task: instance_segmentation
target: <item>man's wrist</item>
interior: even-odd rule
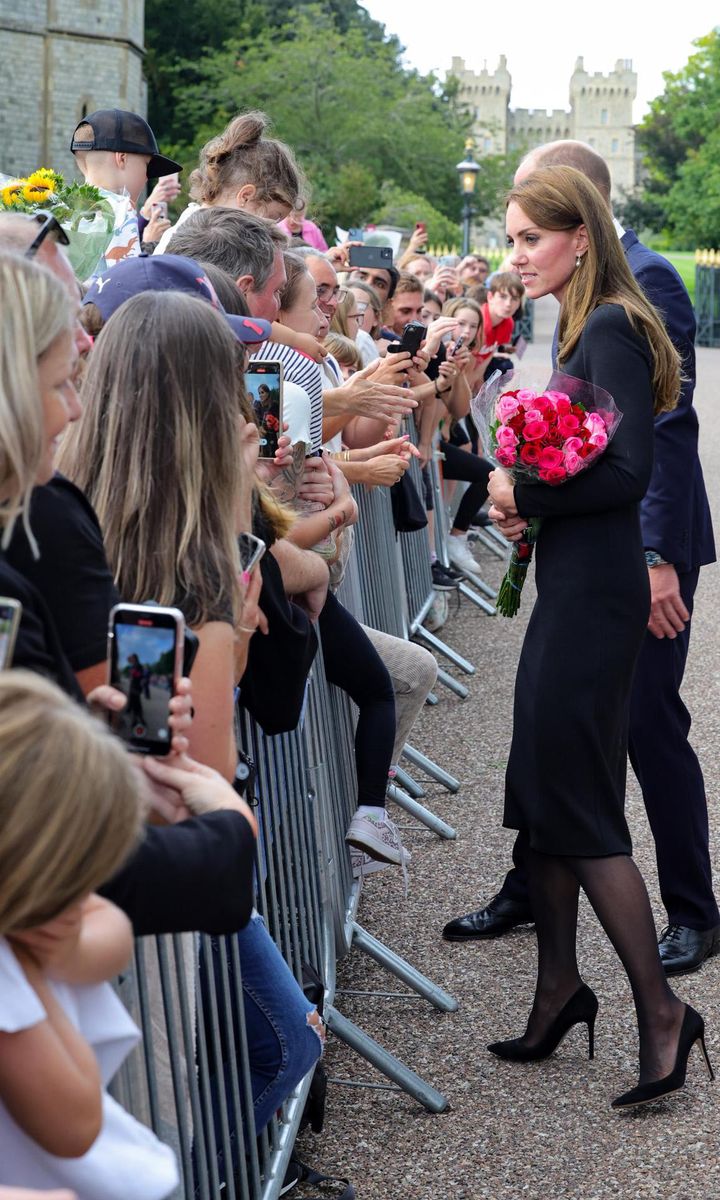
[[[660,566],[671,565],[667,560],[665,560],[659,552],[653,549],[645,549],[645,556],[646,564],[649,569],[653,569]]]

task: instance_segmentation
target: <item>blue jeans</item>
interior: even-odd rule
[[[322,1052],[322,1042],[307,1018],[314,1010],[270,936],[261,917],[255,912],[246,927],[235,935],[239,952],[248,1052],[248,1065],[251,1079],[255,1133],[259,1134],[294,1088],[315,1065]],[[209,1058],[210,1086],[220,1180],[226,1173],[221,1143],[218,1095],[224,1087],[234,1158],[237,1151],[236,1131],[242,1125],[248,1133],[244,1112],[235,1113],[231,1083],[230,1042],[223,1030],[233,1027],[236,1047],[239,1043],[239,1022],[232,991],[233,967],[229,945],[226,957],[231,984],[229,1010],[224,999],[220,966],[220,944],[222,939],[212,938],[212,961],[202,951],[200,959],[200,981]],[[208,1017],[211,999],[207,971],[214,971],[221,1062],[212,1054],[213,1038]]]
[[[247,926],[236,935],[240,958],[256,1131],[262,1130],[282,1103],[320,1058],[322,1050],[320,1038],[308,1021],[308,1015],[314,1010],[268,932],[261,917],[255,913]]]

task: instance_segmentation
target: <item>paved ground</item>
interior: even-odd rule
[[[359,1200],[481,1200],[608,1200],[615,1197],[663,1200],[714,1200],[720,1193],[720,1086],[709,1084],[697,1056],[691,1059],[688,1090],[659,1107],[620,1117],[609,1110],[609,1099],[635,1081],[636,1039],[628,984],[592,913],[583,904],[580,935],[580,969],[601,1000],[595,1061],[589,1063],[581,1032],[574,1030],[555,1057],[543,1064],[512,1067],[486,1053],[486,1042],[521,1032],[535,977],[535,938],[528,929],[484,945],[450,945],[439,938],[444,922],[494,894],[509,864],[512,834],[501,827],[503,775],[509,743],[513,676],[533,593],[529,585],[521,616],[513,622],[486,618],[466,601],[444,631],[447,640],[477,665],[465,703],[440,688],[441,704],[424,712],[414,742],[462,779],[462,791],[454,797],[432,782],[427,789],[431,807],[459,829],[457,842],[441,842],[414,825],[404,833],[413,855],[409,896],[404,899],[399,872],[388,871],[367,881],[361,913],[362,924],[459,998],[457,1014],[440,1016],[423,1001],[339,995],[338,1006],[448,1096],[451,1109],[434,1117],[401,1093],[331,1086],[325,1133],[304,1138],[301,1149],[312,1162],[353,1179]],[[716,635],[718,567],[703,571],[684,695],[694,715],[693,738],[706,770],[715,866],[720,875],[720,799],[718,781],[720,750],[720,649]],[[715,407],[720,389],[720,351],[698,351],[698,408],[702,424],[701,448],[718,530],[720,526],[720,418]],[[677,991],[706,1015],[709,1053],[720,1062],[720,961],[717,957],[698,974],[678,981]],[[650,889],[659,929],[665,916],[658,897],[652,845],[639,792],[632,779],[627,804],[637,857]],[[355,950],[341,965],[340,986],[347,989],[400,990],[382,970]],[[383,1081],[344,1045],[334,1042],[326,1059],[332,1077]],[[555,315],[546,306],[532,357],[547,355]],[[481,551],[487,579],[500,581],[501,564]]]

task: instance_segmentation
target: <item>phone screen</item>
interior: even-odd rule
[[[22,610],[21,602],[10,599],[0,598],[0,670],[7,669],[11,666],[14,647]]]
[[[178,666],[178,642],[182,652],[183,630],[182,614],[177,610],[147,608],[141,609],[120,605],[111,613],[110,648],[110,682],[127,696],[127,704],[123,712],[110,714],[111,727],[128,745],[131,750],[141,753],[162,755],[170,753],[169,702],[173,695]]]
[[[278,440],[282,433],[282,365],[279,361],[257,360],[251,361],[245,375],[246,388],[260,431],[260,457],[273,458],[277,448]]]

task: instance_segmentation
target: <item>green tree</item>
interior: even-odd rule
[[[693,248],[697,243],[720,245],[720,206],[718,202],[718,116],[720,112],[720,29],[716,29],[693,43],[698,48],[679,73],[664,73],[665,91],[650,105],[650,111],[638,129],[638,141],[644,153],[644,163],[647,173],[642,195],[631,198],[650,223],[653,219],[665,225],[669,237],[678,248]]]
[[[455,164],[461,156],[469,120],[458,108],[452,87],[443,89],[435,78],[404,69],[397,40],[377,38],[377,29],[347,20],[343,29],[328,4],[295,6],[279,27],[254,28],[250,9],[240,32],[218,49],[210,49],[195,60],[184,59],[167,68],[173,111],[173,152],[188,167],[196,165],[199,148],[238,111],[255,107],[270,114],[275,134],[290,144],[311,181],[314,192],[313,208],[327,224],[361,221],[378,205],[380,186],[388,180],[403,189],[426,195],[429,203],[451,219],[458,220],[459,202]]]
[[[428,242],[429,246],[459,244],[460,236],[458,223],[450,220],[433,206],[425,197],[398,187],[393,184],[385,184],[381,191],[381,204],[372,214],[372,221],[377,224],[393,225],[410,231],[417,222],[423,221],[427,224]]]

